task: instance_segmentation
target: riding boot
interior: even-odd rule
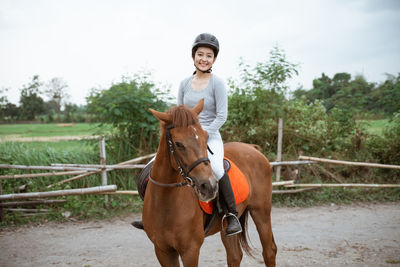
[[[220,198],[223,202],[223,206],[225,206],[226,210],[222,220],[223,221],[226,217],[228,225],[225,231],[225,235],[228,236],[234,235],[242,232],[242,228],[238,218],[238,212],[236,206],[235,200],[232,189],[228,174],[225,172],[224,176],[219,180],[219,194]]]
[[[136,228],[143,230],[144,230],[143,222],[140,220],[138,221],[134,221],[130,224]]]

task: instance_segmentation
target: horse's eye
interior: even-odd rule
[[[181,143],[179,142],[175,142],[176,147],[179,149],[184,151],[185,150],[185,146]]]

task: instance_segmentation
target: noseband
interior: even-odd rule
[[[175,126],[171,124],[166,127],[166,140],[168,148],[168,156],[170,160],[171,158],[171,154],[174,159],[177,165],[178,169],[179,172],[184,181],[179,183],[175,183],[169,184],[161,183],[156,181],[149,176],[149,180],[155,184],[164,187],[176,187],[189,186],[194,187],[195,185],[193,179],[189,177],[189,173],[197,166],[202,162],[206,162],[210,163],[210,161],[208,157],[199,158],[188,167],[183,168],[176,152],[175,143],[174,145],[170,131],[171,129],[175,128]],[[208,150],[213,154],[209,147],[207,146]]]

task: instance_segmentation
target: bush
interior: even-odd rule
[[[242,63],[240,64],[241,80],[237,81],[231,80],[229,82],[231,90],[229,97],[229,114],[228,119],[221,131],[225,141],[238,141],[257,144],[270,154],[273,150],[271,144],[275,143],[276,137],[276,122],[284,113],[283,106],[286,102],[285,95],[289,89],[287,83],[289,79],[298,74],[297,69],[297,64],[290,63],[286,58],[284,51],[276,46],[270,51],[270,57],[267,61],[258,63],[253,67]]]
[[[149,80],[148,74],[136,75],[132,78],[124,77],[121,82],[112,85],[109,89],[103,90],[93,90],[88,98],[88,112],[102,123],[112,124],[113,130],[113,134],[107,137],[108,151],[119,162],[132,158],[138,155],[154,152],[158,144],[158,132],[159,121],[147,110],[150,108],[158,110],[165,110],[168,106],[165,100],[167,94],[156,88],[155,84]]]
[[[371,155],[374,160],[379,163],[386,164],[399,165],[400,161],[400,113],[397,113],[393,116],[392,123],[383,130],[383,136],[376,135],[369,138],[367,144],[367,148]],[[398,178],[400,178],[400,172],[397,170],[392,170],[384,169],[379,172],[386,177],[394,182],[398,182]]]

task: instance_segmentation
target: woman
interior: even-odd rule
[[[238,214],[232,189],[228,175],[224,170],[223,163],[224,152],[223,143],[219,130],[225,122],[227,118],[228,106],[227,94],[224,82],[219,78],[210,72],[219,52],[219,43],[217,39],[213,34],[203,33],[197,36],[192,46],[192,58],[196,69],[193,75],[183,80],[180,85],[178,95],[178,105],[186,105],[191,108],[200,100],[204,99],[204,107],[199,116],[199,121],[203,128],[209,133],[208,145],[213,153],[207,153],[215,176],[219,182],[219,198],[223,205],[228,224],[225,234],[228,236],[240,233],[242,229],[237,216]],[[134,222],[133,225],[138,228],[142,228],[141,222]]]
[[[229,178],[227,174],[224,170],[223,163],[224,152],[223,143],[219,130],[225,122],[227,118],[228,106],[227,94],[224,82],[215,75],[211,73],[212,67],[215,62],[219,52],[219,43],[217,39],[213,34],[203,33],[197,36],[192,46],[192,56],[196,70],[194,74],[181,82],[178,95],[178,105],[186,105],[192,108],[197,102],[203,98],[205,99],[203,111],[199,114],[199,121],[203,128],[209,133],[208,145],[213,153],[208,154],[214,174],[219,182],[219,196],[226,206],[227,211],[225,216],[227,216],[228,226],[226,230],[226,235],[231,235],[239,233],[242,231],[240,224],[237,218],[237,210]]]

